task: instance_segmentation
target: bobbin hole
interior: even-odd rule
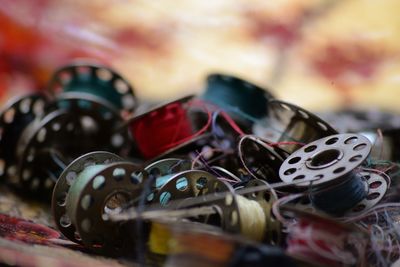
[[[318,120],[317,124],[323,131],[327,131],[328,129],[327,125],[326,125],[323,123],[319,121]]]
[[[205,188],[207,184],[207,178],[205,177],[199,177],[201,178],[197,179],[196,184],[196,188],[199,190],[201,190]]]
[[[297,169],[295,168],[289,168],[291,169],[287,169],[284,173],[286,175],[290,175],[296,172]]]
[[[26,114],[27,113],[30,111],[31,102],[32,102],[30,98],[28,98],[23,100],[22,100],[19,106],[19,108],[21,112]]]
[[[354,212],[359,212],[365,209],[366,207],[366,205],[362,204],[357,205],[356,207],[351,210]]]
[[[341,167],[336,169],[332,172],[336,174],[342,172],[346,169],[345,167]]]
[[[4,117],[4,121],[7,123],[12,123],[14,119],[16,112],[14,108],[11,108],[5,112]]]
[[[106,214],[116,214],[120,213],[123,209],[127,205],[129,201],[129,197],[127,193],[123,192],[117,192],[107,197],[104,206],[103,215]]]
[[[303,118],[308,119],[309,117],[309,116],[306,112],[302,110],[298,110],[298,112]]]
[[[60,221],[59,222],[62,227],[67,228],[71,226],[71,221],[69,217],[68,218],[67,214],[65,214],[60,217]]]
[[[133,184],[138,184],[142,182],[143,180],[143,174],[139,171],[137,172],[135,172],[131,173],[131,179],[130,179]]]
[[[171,193],[166,191],[166,192],[161,193],[160,198],[159,196],[160,203],[161,205],[166,206],[169,204],[172,194]]]
[[[308,153],[313,151],[318,147],[316,145],[312,145],[310,146],[305,148],[304,151]]]
[[[365,198],[368,200],[372,200],[377,198],[381,195],[379,194],[381,193],[375,192],[370,194]]]
[[[298,180],[304,179],[305,177],[305,175],[299,175],[295,177],[294,176],[293,181]]]
[[[329,139],[325,142],[325,144],[330,145],[334,144],[340,139],[336,137],[334,137]]]
[[[352,137],[347,138],[344,142],[346,144],[352,144],[356,142],[357,142],[358,138],[359,137],[354,136]]]
[[[353,147],[354,152],[355,151],[359,151],[363,149],[368,145],[364,143],[360,144],[359,144]]]
[[[44,112],[44,108],[45,104],[44,101],[40,100],[37,100],[33,105],[33,109],[32,107],[33,113],[37,116],[39,116],[43,114]]]
[[[117,90],[120,94],[125,94],[129,92],[129,88],[128,84],[124,81],[120,79],[118,79],[114,81],[114,85]]]
[[[351,157],[349,160],[349,162],[354,162],[358,161],[362,159],[362,155],[358,155]]]
[[[87,210],[91,206],[93,202],[93,198],[88,194],[87,194],[82,198],[81,203],[81,205],[82,209]]]
[[[63,71],[58,74],[59,81],[63,84],[66,84],[70,82],[72,80],[72,76],[71,72],[67,71]]]
[[[313,155],[310,160],[306,163],[310,168],[324,168],[332,165],[338,161],[341,157],[342,156],[342,152],[340,150],[336,149],[329,149],[321,151],[320,151]]]
[[[176,182],[176,189],[181,190],[179,191],[184,191],[188,189],[188,181],[186,177],[183,177],[179,178]]]
[[[290,164],[293,164],[298,163],[301,159],[301,157],[295,157],[291,159],[287,162]]]
[[[380,181],[377,181],[373,182],[369,184],[369,188],[374,189],[375,189],[381,186],[382,184],[382,182]],[[368,179],[365,175],[364,178],[368,180]]]
[[[57,198],[57,205],[62,207],[66,205],[66,200],[67,194],[68,193],[64,192]]]
[[[95,177],[92,183],[92,186],[94,190],[98,190],[104,187],[105,183],[105,177],[100,175],[100,176]]]
[[[111,80],[113,75],[112,74],[109,70],[100,68],[96,70],[96,74],[98,77],[100,79],[104,81],[109,81]]]
[[[113,170],[113,176],[116,181],[121,181],[124,177],[126,174],[126,173],[125,169],[121,168],[117,168]]]

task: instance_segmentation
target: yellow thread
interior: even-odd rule
[[[154,222],[151,224],[151,228],[149,240],[149,247],[151,252],[162,255],[167,255],[169,252],[169,242],[171,239],[171,233],[169,229],[164,225],[160,223]]]
[[[264,238],[267,228],[267,221],[266,214],[262,206],[258,202],[253,200],[249,200],[242,196],[236,195],[239,209],[240,219],[242,234],[249,238],[253,240],[260,241]]]

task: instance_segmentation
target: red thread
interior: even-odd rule
[[[209,127],[211,123],[211,114],[207,110],[208,116],[208,122],[199,131],[195,132],[192,128],[192,123],[187,115],[187,111],[181,102],[174,102],[151,112],[133,121],[130,126],[132,134],[142,155],[147,159],[153,158],[165,152],[170,149],[186,142],[204,133]]]

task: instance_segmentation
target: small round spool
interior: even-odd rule
[[[234,76],[222,74],[212,74],[207,77],[207,87],[202,97],[204,99],[222,108],[235,117],[239,117],[245,115],[259,120],[267,115],[268,107],[268,100],[274,98],[267,90],[249,82]],[[244,119],[248,119],[246,116]]]
[[[324,137],[337,134],[337,131],[331,127],[331,126],[320,118],[308,111],[295,105],[280,100],[272,99],[268,105],[269,109],[268,118],[268,126],[265,127],[258,123],[253,128],[253,132],[258,136],[264,137],[272,142],[287,142],[294,141],[306,144]],[[298,149],[300,145],[287,145],[284,150],[290,154]]]
[[[17,168],[17,144],[24,129],[34,120],[43,116],[47,105],[47,100],[42,94],[32,94],[13,99],[8,102],[0,113],[0,178],[8,177],[11,184],[17,183],[12,178],[16,178]]]
[[[218,179],[214,176],[207,172],[198,170],[192,170],[179,173],[169,180],[160,190],[155,198],[161,205],[172,209],[193,207],[194,206],[198,206],[198,203],[192,202],[199,198],[206,198],[209,194],[228,192],[226,198],[204,203],[206,205],[214,205],[220,218],[215,222],[211,222],[209,217],[204,218],[204,223],[212,223],[210,224],[216,223],[228,232],[239,233],[240,231],[240,221],[237,202],[232,187],[228,184]],[[174,202],[173,206],[168,202]],[[211,219],[216,219],[215,217]]]
[[[320,139],[310,143],[293,153],[287,158],[280,168],[279,175],[284,182],[289,183],[302,180],[305,183],[299,183],[295,186],[304,187],[309,187],[311,180],[313,186],[328,184],[332,182],[337,183],[342,180],[347,178],[349,174],[367,158],[371,150],[371,144],[367,138],[361,135],[353,134],[336,134]]]
[[[143,189],[143,181],[148,178],[140,169],[139,167],[131,163],[123,162],[118,162],[109,165],[95,174],[77,179],[70,188],[66,201],[66,207],[67,213],[80,236],[84,245],[97,253],[112,255],[120,255],[125,254],[128,250],[131,254],[135,238],[126,233],[121,224],[106,220],[106,215],[119,213],[124,206],[139,197]]]
[[[279,169],[287,155],[285,151],[281,149],[277,146],[271,146],[265,141],[255,136],[247,135],[243,136],[239,142],[238,147],[239,152],[243,160],[242,164],[243,164],[247,171],[252,173],[259,179],[264,180],[270,183],[280,182],[281,181],[278,175]]]
[[[76,159],[66,167],[58,179],[53,191],[52,200],[52,209],[54,220],[58,228],[65,237],[76,243],[81,243],[81,239],[78,237],[79,235],[76,231],[75,226],[70,222],[71,220],[68,216],[66,209],[66,201],[69,190],[71,186],[82,171],[89,166],[111,164],[109,163],[124,161],[120,157],[112,153],[101,151],[97,151],[86,154]]]
[[[168,157],[174,152],[191,144],[207,135],[207,131],[199,136],[193,136],[192,138],[188,139],[189,135],[194,135],[196,130],[190,117],[186,112],[186,118],[190,124],[190,129],[184,129],[185,133],[180,134],[188,136],[181,136],[174,141],[175,145],[173,146],[168,146],[171,144],[157,144],[158,146],[148,144],[147,138],[149,139],[153,138],[154,139],[158,137],[154,134],[159,132],[160,122],[166,123],[162,120],[168,116],[169,123],[177,123],[176,117],[180,117],[172,107],[176,104],[181,104],[183,109],[186,109],[185,105],[194,97],[192,96],[188,96],[177,100],[163,104],[133,118],[129,124],[131,135],[136,142],[139,154],[141,154],[144,158],[153,160]],[[139,141],[145,137],[142,136],[138,136],[138,134],[143,134],[143,131],[152,136],[146,136],[146,140]],[[139,127],[145,127],[143,128],[138,131]],[[192,132],[190,134],[186,132],[188,131]],[[160,147],[161,146],[166,146],[166,148]],[[181,109],[177,110],[181,112]]]
[[[116,108],[131,113],[136,109],[137,102],[133,89],[126,79],[125,79],[113,70],[105,66],[83,63],[77,63],[62,67],[54,73],[47,87],[48,92],[55,97],[62,92],[75,92],[88,93],[97,96],[110,103]]]
[[[115,126],[123,120],[114,109],[110,109],[94,98],[90,96],[77,95],[72,93],[65,94],[58,100],[66,107],[57,109],[45,116],[42,120],[38,120],[25,129],[18,145],[19,165],[19,180],[25,188],[29,188],[33,192],[42,192],[46,191],[50,194],[55,182],[61,173],[65,164],[67,164],[75,158],[85,153],[99,149],[115,152],[121,155],[127,154],[130,146],[130,138],[127,131],[114,132]]]
[[[351,209],[342,215],[335,215],[335,217],[344,218],[356,216],[361,214],[369,210],[379,203],[383,198],[389,188],[388,182],[385,177],[377,173],[366,171],[362,171],[358,174],[363,178],[363,182],[367,195]],[[312,213],[316,213],[317,209],[313,206],[308,197],[306,203],[299,203],[295,204],[295,207]]]
[[[270,244],[280,245],[281,241],[281,225],[278,220],[275,219],[272,214],[272,207],[273,203],[277,200],[274,196],[270,191],[260,191],[243,195],[248,199],[257,201],[261,205],[263,209],[265,214],[266,226],[266,231],[265,235],[264,240]],[[256,179],[252,179],[254,180],[249,181],[245,187],[245,188],[249,188],[267,185],[268,183],[262,180]]]

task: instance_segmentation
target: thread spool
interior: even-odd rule
[[[0,179],[7,178],[9,183],[15,186],[19,182],[14,179],[17,173],[17,165],[18,161],[17,156],[17,144],[24,129],[36,119],[40,118],[44,115],[47,104],[47,100],[42,94],[32,94],[13,99],[6,103],[0,114]]]
[[[268,107],[268,100],[274,98],[267,90],[249,82],[233,76],[221,74],[212,74],[207,77],[207,83],[206,90],[202,96],[205,101],[212,103],[226,111],[228,113],[236,118],[247,119],[247,117],[252,117],[256,119],[261,119],[267,115]]]
[[[209,205],[215,207],[216,215],[197,218],[196,221],[204,223],[218,226],[228,232],[235,233],[240,233],[248,238],[259,241],[264,240],[267,232],[268,221],[270,217],[270,206],[265,204],[265,199],[256,194],[248,199],[242,196],[235,195],[230,185],[203,171],[186,171],[176,175],[172,178],[161,188],[156,197],[160,204],[171,209],[186,208],[204,205]],[[221,193],[226,192],[226,198],[209,201],[207,201],[207,196],[216,193]],[[200,196],[204,203],[198,203]]]
[[[339,223],[321,215],[311,213],[288,206],[282,206],[281,210],[285,217],[295,218],[297,222],[288,225],[287,250],[286,250],[289,255],[303,263],[313,266],[352,266],[356,264],[360,255],[357,255],[355,242],[359,243],[363,237],[363,233],[356,227]]]
[[[119,132],[114,132],[116,124],[123,119],[115,112],[90,97],[86,98],[72,94],[66,94],[60,101],[63,103],[68,103],[68,108],[56,109],[48,114],[42,119],[30,124],[24,131],[18,144],[18,148],[19,168],[18,173],[19,183],[33,196],[46,199],[51,196],[52,190],[57,179],[66,165],[79,155],[98,149],[102,149],[123,154],[129,149],[130,140],[127,132],[123,131]],[[104,118],[105,112],[106,110],[108,115]]]
[[[362,212],[370,208],[380,201],[384,195],[387,189],[387,182],[382,176],[368,171],[361,172],[354,170],[364,162],[371,150],[371,144],[367,138],[361,135],[353,134],[339,134],[323,138],[306,145],[289,156],[282,165],[279,172],[281,179],[285,182],[290,183],[296,181],[300,182],[296,186],[304,189],[311,188],[310,198],[314,207],[335,216],[340,216],[352,209],[351,213]]]
[[[76,92],[89,94],[100,98],[108,102],[119,110],[124,110],[131,114],[136,107],[137,100],[136,99],[131,86],[124,78],[109,68],[104,66],[82,63],[78,63],[65,66],[56,71],[52,76],[48,84],[47,89],[52,96],[56,96],[63,92]]]
[[[81,243],[81,240],[74,226],[71,222],[71,220],[68,216],[66,209],[66,200],[71,186],[78,177],[87,176],[91,176],[98,171],[102,169],[110,163],[122,161],[122,158],[112,153],[100,151],[96,152],[92,152],[84,155],[76,159],[65,168],[58,179],[53,191],[52,200],[51,204],[54,220],[58,228],[65,237],[76,243]]]
[[[187,106],[188,102],[192,97],[188,97],[177,100],[156,108],[134,118],[129,125],[131,133],[141,155],[146,159],[155,158],[162,155],[168,154],[175,150],[194,142],[196,140],[208,129],[210,122],[209,122],[201,129],[197,131],[193,129],[191,121],[187,113]]]
[[[250,135],[246,135],[241,138],[238,144],[238,153],[242,163],[248,173],[255,177],[254,178],[260,179],[266,181],[270,183],[280,182],[281,181],[278,174],[279,173],[279,169],[287,155],[285,151],[281,149],[277,146],[273,146],[265,140],[255,136]]]
[[[290,142],[294,141],[300,143],[307,144],[315,140],[332,135],[337,134],[337,131],[334,129],[327,123],[320,118],[308,111],[295,105],[275,99],[269,102],[268,107],[269,108],[268,117],[263,125],[262,121],[254,125],[253,130],[254,134],[267,139],[274,143],[286,142]],[[302,146],[295,144],[285,145],[283,149],[289,154],[293,153]]]
[[[75,229],[83,245],[95,252],[110,255],[125,255],[133,249],[135,241],[135,236],[130,235],[124,224],[112,222],[106,219],[108,215],[118,213],[129,203],[134,204],[143,189],[142,183],[148,177],[137,166],[131,163],[121,162],[108,164],[91,166],[80,173],[69,188],[65,202],[65,210],[72,226],[69,230]],[[74,240],[79,239],[75,237]]]

